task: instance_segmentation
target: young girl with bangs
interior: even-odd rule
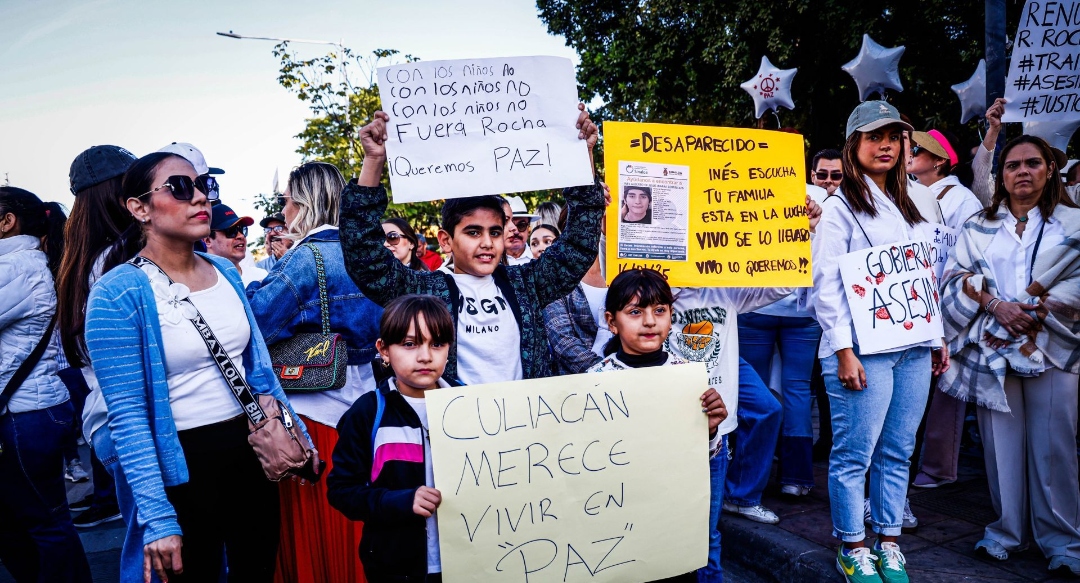
[[[684,364],[687,362],[667,352],[663,348],[672,327],[672,308],[675,298],[669,285],[658,271],[647,269],[633,269],[622,272],[613,280],[606,297],[605,314],[609,329],[614,335],[605,348],[606,358],[587,372],[602,372],[627,369]],[[710,518],[718,518],[728,458],[727,436],[719,434],[718,427],[728,414],[723,400],[714,388],[709,388],[701,397],[702,412],[708,416],[710,443],[710,485],[713,510]],[[710,526],[711,541],[707,567],[701,571],[709,573],[719,572],[720,556],[718,521],[712,520]],[[702,578],[689,575],[694,581]]]
[[[380,383],[377,390],[360,396],[337,425],[340,436],[332,455],[333,463],[327,482],[329,503],[350,519],[365,522],[359,552],[368,582],[409,580],[441,583],[441,569],[436,512],[442,496],[434,487],[428,417],[424,398],[426,391],[452,386],[442,378],[454,336],[455,325],[443,302],[434,296],[405,295],[390,302],[383,312],[377,344],[382,366],[393,370],[393,375]]]

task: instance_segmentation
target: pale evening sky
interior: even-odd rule
[[[275,0],[161,2],[156,0],[0,0],[0,185],[4,180],[69,207],[74,199],[68,188],[68,170],[74,157],[89,146],[114,143],[142,156],[174,141],[190,142],[202,150],[210,165],[223,168],[221,199],[242,214],[253,214],[252,195],[270,191],[276,168],[283,182],[290,169],[301,162],[295,138],[309,112],[304,104],[277,83],[278,61],[271,53],[274,42],[222,38],[214,32],[231,30],[242,35],[340,41],[361,55],[377,48],[391,48],[428,60],[482,57],[549,55],[578,59],[561,37],[550,36],[537,14],[535,3],[528,0],[400,0],[389,2],[346,0],[300,2]],[[322,55],[331,47],[293,44],[303,57]]]

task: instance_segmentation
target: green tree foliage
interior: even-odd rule
[[[604,103],[594,117],[604,119],[750,127],[754,125],[752,98],[738,86],[756,73],[763,54],[780,68],[800,68],[791,87],[796,109],[780,111],[781,125],[797,128],[807,139],[810,152],[843,145],[845,120],[859,100],[855,82],[840,67],[856,55],[864,32],[884,46],[907,46],[899,67],[905,91],[888,95],[888,100],[912,119],[916,129],[951,128],[968,147],[978,139],[975,123],[961,127],[959,101],[949,87],[970,77],[983,54],[984,0],[884,0],[878,3],[861,0],[726,0],[708,3],[673,0],[537,0],[540,16],[552,34],[563,35],[581,59],[578,75],[580,97],[587,103],[597,98]],[[1014,31],[1023,1],[1008,0],[1008,29]],[[770,114],[763,121],[764,127],[774,129],[778,126]]]
[[[297,137],[303,142],[297,151],[305,161],[320,161],[334,164],[347,179],[359,175],[363,160],[363,153],[358,136],[359,129],[371,121],[375,112],[382,108],[375,76],[378,66],[393,63],[402,57],[406,63],[419,59],[392,49],[379,49],[362,58],[347,47],[340,46],[324,55],[306,59],[299,58],[286,41],[274,46],[273,55],[281,60],[278,82],[308,105],[313,115],[305,121],[305,128]],[[390,204],[386,214],[404,219],[425,234],[432,235],[439,224],[442,200],[403,204]],[[518,193],[531,209],[545,200],[556,200],[549,191]],[[260,195],[254,204],[261,210],[280,210],[272,197]],[[384,169],[382,182],[389,192],[390,185],[388,172]]]

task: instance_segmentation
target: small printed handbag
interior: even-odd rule
[[[329,303],[323,257],[315,244],[304,244],[312,251],[316,263],[319,291],[321,326],[321,333],[301,333],[270,346],[269,350],[274,370],[283,389],[292,393],[315,392],[340,389],[346,384],[347,344],[342,335],[330,332]]]

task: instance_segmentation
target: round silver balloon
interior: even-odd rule
[[[956,93],[960,100],[962,110],[961,123],[967,123],[970,119],[983,117],[987,109],[986,100],[986,66],[985,59],[981,59],[974,74],[965,82],[950,87]]]
[[[887,88],[900,92],[904,90],[899,75],[898,67],[900,59],[906,47],[902,45],[897,47],[887,48],[877,43],[864,33],[859,54],[851,61],[842,66],[843,70],[850,74],[855,81],[860,95],[860,101],[866,101],[868,97],[874,93],[879,93],[884,99]]]
[[[794,105],[791,95],[791,84],[794,76],[797,72],[797,68],[782,70],[774,66],[767,57],[763,55],[759,69],[754,77],[739,86],[750,94],[754,101],[755,107],[755,117],[760,118],[768,111],[777,110],[781,107],[793,109]]]
[[[1039,137],[1045,140],[1051,146],[1065,152],[1070,141],[1074,133],[1080,126],[1080,121],[1069,121],[1065,122],[1023,122],[1023,133],[1026,135],[1031,135]]]

